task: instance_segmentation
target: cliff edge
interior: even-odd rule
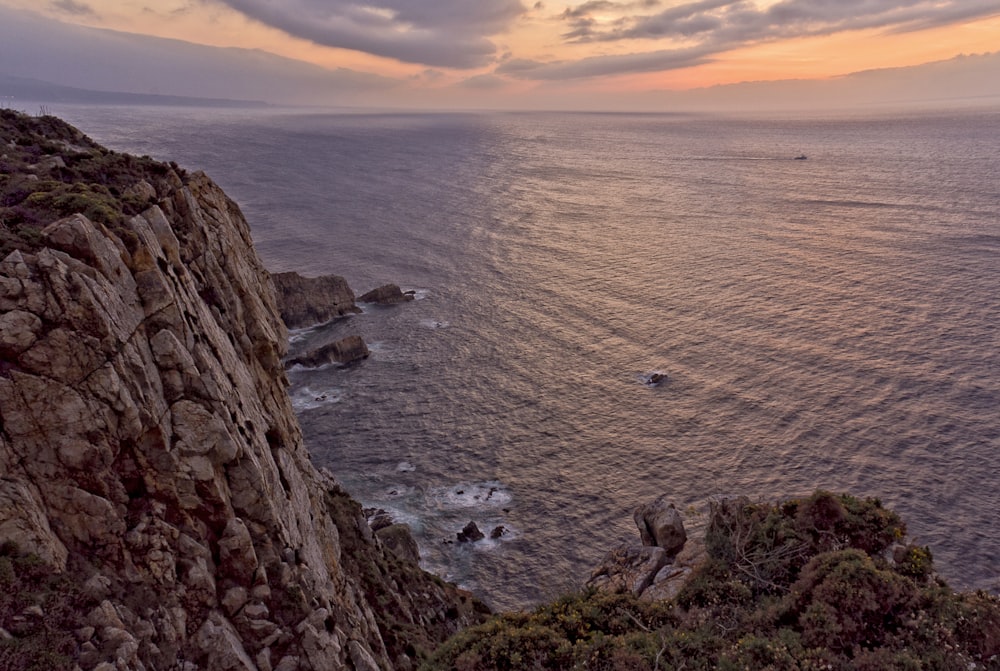
[[[254,252],[248,226],[237,206],[205,175],[105,150],[60,121],[0,111],[0,452],[0,607],[0,668],[29,658],[34,646],[53,659],[45,668],[115,669],[407,669],[449,634],[481,617],[481,608],[467,595],[387,552],[372,535],[357,504],[311,464],[289,401],[281,360],[288,342],[268,274]]]

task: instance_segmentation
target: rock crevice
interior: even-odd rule
[[[42,227],[37,247],[10,251],[0,262],[0,537],[82,584],[94,606],[79,614],[72,632],[75,662],[85,671],[98,668],[171,669],[258,669],[409,668],[420,653],[391,630],[395,616],[418,620],[433,606],[453,615],[428,621],[418,637],[427,648],[481,615],[471,597],[435,579],[358,530],[351,503],[331,477],[312,467],[291,407],[282,363],[287,341],[270,277],[253,250],[249,229],[237,206],[203,173],[184,174],[162,165],[156,179],[136,175],[131,192],[145,194],[146,208],[110,227],[77,213]],[[89,159],[78,151],[65,161],[71,166]],[[105,150],[91,149],[93,160],[107,160]]]

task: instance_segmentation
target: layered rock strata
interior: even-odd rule
[[[0,541],[10,541],[84,588],[86,610],[75,614],[73,662],[84,669],[228,669],[253,670],[409,668],[424,651],[482,614],[475,601],[383,548],[366,523],[359,506],[311,464],[289,401],[281,360],[288,342],[269,277],[253,249],[249,228],[237,206],[206,176],[164,169],[165,177],[133,184],[144,209],[111,228],[79,214],[55,221],[39,231],[36,248],[15,250],[0,261]],[[66,159],[77,165],[102,151],[81,144]]]

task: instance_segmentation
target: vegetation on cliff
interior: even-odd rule
[[[568,596],[529,613],[504,614],[456,636],[439,649],[423,669],[504,669],[723,670],[890,669],[1000,669],[1000,599],[985,593],[956,593],[933,574],[929,549],[897,543],[906,535],[902,520],[875,500],[818,492],[808,498],[770,505],[742,499],[713,504],[705,540],[709,558],[695,573],[673,601],[646,601],[627,594],[611,594],[594,591]]]
[[[0,669],[239,669],[243,671],[412,668],[460,627],[483,620],[482,608],[470,596],[393,554],[368,527],[358,505],[341,492],[333,475],[313,468],[292,408],[281,360],[287,349],[287,331],[279,316],[270,276],[253,249],[249,226],[236,205],[204,174],[104,150],[58,119],[2,111],[0,115]]]
[[[115,152],[102,147],[72,126],[54,116],[31,117],[8,109],[0,109],[0,259],[12,250],[33,251],[41,246],[41,228],[57,219],[78,213],[121,234],[127,230],[126,219],[146,209],[155,199],[155,190],[162,193],[172,167],[179,174],[184,174],[179,168],[144,157]],[[143,179],[155,189],[145,190],[133,188]]]

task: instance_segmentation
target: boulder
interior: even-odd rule
[[[613,593],[630,593],[640,595],[651,585],[659,572],[668,562],[667,553],[659,547],[629,543],[622,543],[607,554],[599,565],[595,568],[586,584],[590,588]]]
[[[474,521],[470,521],[463,529],[462,531],[457,533],[457,538],[459,542],[475,542],[483,539],[485,536],[475,523]]]
[[[369,357],[370,352],[364,340],[358,335],[347,337],[325,345],[289,360],[286,366],[300,365],[311,368],[334,363],[346,364]]]
[[[362,295],[358,300],[359,302],[380,304],[384,305],[401,303],[407,301],[414,300],[413,292],[403,292],[398,285],[392,284],[386,284],[370,291]]]
[[[669,600],[675,598],[693,573],[695,569],[708,559],[703,539],[695,537],[689,540],[671,563],[661,568],[654,578],[652,584],[640,594],[643,601],[652,601]]]
[[[687,538],[683,522],[679,513],[673,504],[667,504],[663,496],[651,503],[644,504],[636,508],[633,514],[633,518],[639,530],[643,545],[661,547],[671,559],[683,548]]]
[[[360,312],[355,303],[354,294],[344,278],[339,276],[329,275],[312,278],[304,277],[295,272],[273,273],[271,279],[275,289],[280,315],[288,328],[301,328],[325,322],[338,317]]]

